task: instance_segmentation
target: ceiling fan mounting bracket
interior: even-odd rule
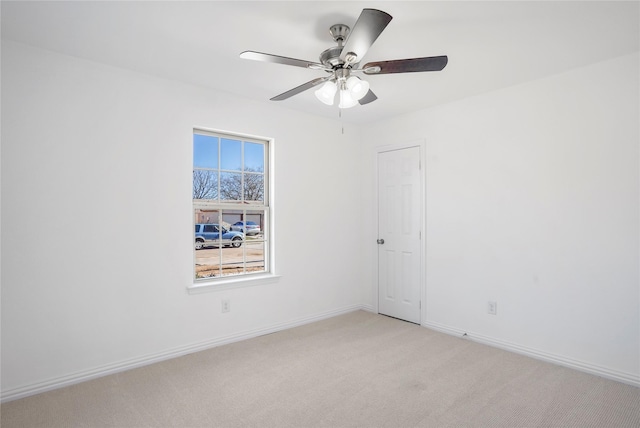
[[[344,41],[350,33],[350,27],[344,24],[336,24],[331,26],[329,30],[330,33],[335,42],[337,42],[341,46]]]

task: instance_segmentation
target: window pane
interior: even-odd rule
[[[214,278],[220,276],[219,250],[216,248],[204,248],[196,252],[195,275],[196,279]]]
[[[254,172],[264,172],[264,150],[265,146],[261,144],[245,142],[244,149],[244,170]]]
[[[198,169],[193,171],[193,199],[218,199],[218,172],[209,170]]]
[[[242,173],[234,173],[224,172],[220,174],[220,199],[226,201],[240,201],[242,196]]]
[[[242,166],[241,157],[241,141],[237,140],[226,139],[222,138],[221,141],[221,169],[227,170],[240,171]]]
[[[195,221],[195,247],[196,251],[195,256],[195,274],[196,278],[208,278],[215,277],[220,275],[220,256],[219,252],[220,240],[220,234],[217,226],[220,212],[216,210],[208,210],[196,209],[194,213]]]
[[[265,238],[265,224],[267,220],[264,211],[260,210],[245,210],[244,215],[246,232],[245,243],[245,268],[247,273],[260,272],[265,272],[265,249],[266,245]]]
[[[219,224],[219,214],[218,210],[208,209],[195,209],[194,214],[195,214],[196,232],[198,231],[198,224]]]
[[[243,212],[242,210],[223,210],[223,219],[222,223],[224,227],[232,231],[236,231],[243,232],[240,228],[235,227],[235,224],[241,220]]]
[[[244,250],[243,246],[237,248],[232,245],[229,247],[223,249],[222,254],[222,264],[221,275],[223,276],[236,275],[245,273],[244,270],[243,256]]]
[[[246,272],[261,272],[265,271],[265,247],[266,243],[261,239],[261,235],[256,236],[247,236],[245,247]]]
[[[241,232],[248,236],[247,238],[256,236],[257,235],[262,235],[264,231],[264,225],[266,220],[264,212],[261,210],[224,210],[224,217],[227,222],[235,221],[230,226],[231,230]]]
[[[264,201],[264,174],[256,174],[246,173],[244,177],[244,201]]]
[[[209,168],[214,169],[218,168],[218,137],[196,134],[194,134],[193,139],[194,168]]]

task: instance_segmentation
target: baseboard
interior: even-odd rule
[[[230,335],[170,349],[161,352],[121,361],[87,370],[77,372],[28,385],[3,391],[0,396],[0,402],[7,402],[90,380],[159,362],[193,353],[236,342],[296,327],[359,310],[368,310],[362,305],[352,305],[296,319],[261,328],[245,331]]]
[[[565,357],[534,349],[471,332],[432,322],[423,322],[422,326],[451,335],[460,337],[480,343],[548,362],[616,381],[638,387],[640,387],[640,376],[634,374],[622,372]]]
[[[371,305],[367,304],[363,305],[361,305],[360,309],[369,312],[374,313],[378,313],[376,309]]]

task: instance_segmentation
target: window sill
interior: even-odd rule
[[[198,294],[202,293],[220,291],[244,287],[254,286],[278,282],[280,275],[272,274],[264,274],[260,275],[255,275],[216,280],[211,282],[199,282],[187,287],[188,294]]]

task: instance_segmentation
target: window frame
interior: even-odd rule
[[[191,268],[192,278],[191,283],[186,290],[191,294],[272,283],[277,281],[280,276],[276,274],[275,254],[274,209],[274,139],[272,138],[219,130],[202,127],[193,127],[191,134],[191,148],[193,152],[193,139],[196,134],[217,137],[220,142],[223,138],[237,140],[244,142],[264,144],[265,148],[264,153],[264,195],[262,203],[242,204],[242,201],[232,202],[224,202],[208,200],[198,203],[196,199],[191,198],[191,246],[193,253]],[[264,271],[254,273],[250,272],[225,276],[197,279],[195,274],[196,258],[196,252],[193,240],[193,232],[197,223],[194,213],[199,208],[226,210],[240,209],[246,211],[263,211],[265,215],[263,235],[265,256]],[[191,164],[192,168],[191,185],[193,194],[193,172],[195,168],[192,151]],[[221,167],[222,160],[218,158],[218,169],[221,173],[225,171]]]

